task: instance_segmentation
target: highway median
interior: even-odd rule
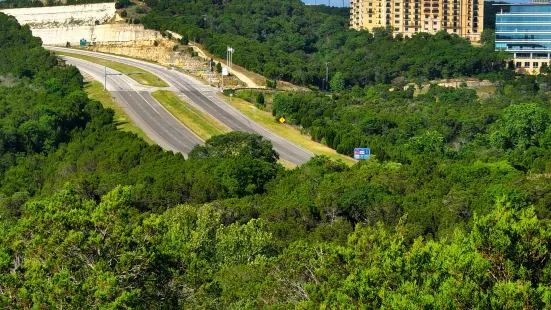
[[[133,66],[113,61],[108,60],[101,58],[74,53],[55,51],[56,54],[80,59],[94,63],[100,65],[105,66],[111,69],[121,72],[129,72],[140,73],[138,74],[133,74],[128,76],[140,84],[155,87],[168,87],[169,85],[164,81],[155,75],[150,72],[140,68]]]
[[[213,136],[230,132],[230,129],[218,121],[202,111],[198,109],[185,100],[174,93],[169,91],[157,91],[151,94],[157,101],[184,125],[203,140],[205,141],[209,139]]]

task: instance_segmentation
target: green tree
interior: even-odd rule
[[[346,85],[345,81],[344,76],[341,72],[337,72],[331,79],[330,84],[331,90],[335,92],[341,92],[345,90]]]
[[[222,227],[216,232],[217,246],[217,259],[222,266],[230,266],[238,264],[245,264],[252,263],[259,260],[265,260],[275,248],[273,248],[272,235],[267,230],[266,225],[263,220],[253,220],[244,225],[234,224],[226,227]]]
[[[538,141],[543,135],[546,129],[551,123],[551,119],[548,112],[534,103],[523,103],[510,106],[504,110],[503,118],[499,124],[498,129],[506,140],[508,145],[521,149],[525,149],[533,145],[538,145]]]
[[[184,34],[181,39],[180,42],[183,45],[188,45],[189,43],[189,38],[187,34]]]
[[[190,158],[194,159],[207,158],[231,158],[248,157],[265,161],[270,163],[274,163],[279,159],[279,155],[273,150],[271,141],[265,140],[259,135],[235,131],[227,134],[212,137],[212,138],[205,142],[205,146],[196,146],[190,154]]]
[[[265,101],[264,94],[261,92],[260,92],[256,95],[255,102],[258,104],[262,106],[265,106]]]

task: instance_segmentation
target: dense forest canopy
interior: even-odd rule
[[[342,74],[347,87],[355,85],[361,86],[378,83],[387,84],[396,79],[407,79],[411,81],[421,81],[462,76],[476,76],[486,74],[495,74],[505,66],[506,54],[495,53],[493,46],[475,47],[462,38],[442,32],[434,36],[425,33],[415,35],[411,38],[393,37],[389,29],[377,29],[372,32],[348,30],[349,8],[328,8],[324,6],[307,6],[299,0],[234,0],[224,1],[202,0],[145,0],[153,9],[143,20],[145,26],[163,31],[170,30],[180,33],[189,39],[204,43],[209,51],[220,57],[225,57],[227,45],[235,48],[234,62],[271,79],[285,80],[302,85],[324,86],[325,62],[329,63],[331,77],[338,73]]]
[[[134,135],[116,130],[112,111],[87,98],[80,73],[41,48],[41,41],[14,20],[0,13],[0,234],[0,307],[4,309],[38,308],[239,309],[347,308],[434,309],[541,309],[551,307],[551,124],[548,67],[538,76],[516,76],[513,70],[502,69],[495,94],[481,96],[467,88],[434,87],[422,94],[381,84],[339,89],[333,96],[315,93],[277,93],[270,102],[274,117],[285,116],[291,124],[300,125],[315,138],[346,154],[354,145],[372,146],[374,159],[350,167],[320,156],[291,171],[276,163],[278,156],[263,137],[236,132],[215,137],[193,150],[190,160],[150,145]],[[458,40],[441,34],[418,37],[426,41]],[[291,10],[296,1],[281,2]],[[270,11],[270,6],[255,9]]]

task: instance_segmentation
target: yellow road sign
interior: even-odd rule
[[[282,116],[279,120],[279,122],[283,124],[284,122],[285,124],[286,119],[283,117]]]

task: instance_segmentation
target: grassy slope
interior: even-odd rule
[[[91,56],[82,55],[73,53],[60,52],[56,52],[56,54],[77,58],[91,62],[99,65],[106,66],[114,70],[121,72],[139,72],[142,74],[129,75],[129,77],[133,79],[137,82],[143,85],[158,87],[168,87],[168,84],[161,79],[156,76],[148,71],[132,66]]]
[[[105,108],[109,108],[113,109],[115,113],[114,118],[116,125],[119,130],[126,131],[134,133],[147,142],[153,144],[154,142],[138,127],[118,104],[113,101],[111,96],[109,92],[103,90],[103,85],[100,83],[95,81],[93,82],[87,82],[85,85],[85,90],[88,94],[90,98],[99,101]]]
[[[156,91],[151,95],[160,103],[183,124],[202,139],[207,140],[213,136],[222,134],[231,131],[227,127],[211,117],[207,114],[199,110],[172,92],[168,91]]]
[[[326,146],[311,140],[311,136],[304,135],[298,130],[292,126],[287,124],[281,124],[275,121],[272,115],[268,112],[257,109],[252,105],[244,100],[237,98],[230,98],[220,94],[219,97],[229,103],[247,116],[268,129],[296,144],[312,152],[317,155],[324,155],[336,160],[341,160],[350,165],[354,164],[355,162],[352,158],[339,154],[334,150]]]

